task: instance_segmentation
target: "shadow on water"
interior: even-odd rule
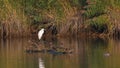
[[[73,53],[71,54],[54,55],[49,53],[32,53],[30,54],[25,52],[24,47],[26,46],[30,46],[29,42],[27,42],[31,39],[27,39],[26,38],[22,39],[1,39],[0,44],[0,68],[120,68],[120,40],[111,40],[113,39],[108,40],[104,40],[99,38],[93,39],[87,39],[69,38],[54,38],[45,40],[45,39],[41,42],[43,42],[42,45],[44,46],[48,46],[50,42],[51,43],[55,46],[59,46],[61,47],[73,49]],[[105,56],[103,55],[107,53],[111,54],[109,56]]]

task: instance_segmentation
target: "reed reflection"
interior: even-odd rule
[[[28,39],[15,39],[9,40],[11,39],[1,40],[0,42],[1,46],[0,44],[0,68],[120,68],[120,49],[120,40],[116,40],[110,39],[111,40],[99,39],[100,38],[94,39],[84,39],[72,38],[68,38],[62,39],[64,38],[58,38],[60,39],[44,40],[41,45],[46,46],[50,46],[50,45],[58,47],[69,48],[73,50],[73,53],[69,54],[52,54],[47,52],[43,53],[26,53],[24,49],[25,46],[29,46],[32,44],[29,44]],[[110,54],[109,56],[105,56],[106,54]]]

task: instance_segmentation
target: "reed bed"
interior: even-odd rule
[[[72,35],[74,36],[79,35],[83,33],[90,34],[95,34],[93,33],[100,34],[104,34],[112,36],[117,36],[120,34],[119,21],[120,2],[119,0],[106,0],[108,1],[102,0],[15,0],[17,1],[9,0],[0,0],[0,33],[1,37],[17,37],[28,36],[32,36],[32,34],[36,34],[39,29],[44,28],[48,29],[48,35],[56,35],[67,36]]]

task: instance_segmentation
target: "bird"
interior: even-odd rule
[[[107,56],[106,57],[111,55],[109,54],[111,53],[107,52],[103,54],[105,55],[103,56]]]
[[[40,31],[39,29],[38,36],[39,41],[42,37],[44,33],[45,29],[43,27]]]

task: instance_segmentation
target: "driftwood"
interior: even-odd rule
[[[61,46],[57,47],[59,46],[55,46],[51,43],[47,44],[49,45],[44,45],[39,42],[29,41],[31,45],[27,46],[25,49],[26,52],[29,53],[44,53],[57,54],[69,54],[73,53],[73,50],[69,48],[59,47]]]

